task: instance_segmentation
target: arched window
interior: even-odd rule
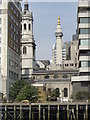
[[[26,54],[27,52],[25,45],[23,48],[23,54]]]
[[[55,92],[56,97],[59,97],[60,91],[58,87],[57,89],[56,87]]]
[[[31,29],[31,25],[29,23],[28,29],[29,27],[29,31]]]
[[[68,97],[68,89],[66,88],[64,88],[64,97]]]
[[[26,22],[24,25],[24,30],[26,30]]]
[[[50,96],[51,92],[51,88],[48,88],[48,93]]]
[[[22,23],[21,25],[21,31],[22,29]]]

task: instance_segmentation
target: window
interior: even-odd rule
[[[29,31],[31,28],[30,23],[29,25]]]
[[[0,35],[1,33],[1,27],[0,29]]]
[[[64,97],[68,97],[68,89],[66,88],[64,88]]]
[[[63,74],[62,78],[68,78],[68,75],[67,74]]]
[[[0,65],[1,63],[1,56],[0,58]]]
[[[79,22],[82,23],[90,23],[90,18],[80,18]]]
[[[1,23],[1,17],[0,19],[0,25]]]
[[[26,30],[26,24],[24,24],[24,30]]]
[[[49,76],[47,75],[43,78],[48,79],[49,79]]]
[[[55,91],[56,97],[59,97],[60,92],[59,88],[56,88]]]
[[[1,42],[1,36],[0,38],[0,44]]]
[[[78,11],[79,13],[83,13],[90,12],[90,8],[88,7],[79,7]]]
[[[80,66],[83,67],[90,67],[90,61],[82,61]]]
[[[21,26],[21,31],[22,29],[22,24]]]
[[[1,52],[1,46],[0,48],[0,54]]]
[[[79,30],[79,34],[90,34],[90,28],[82,28],[80,29]]]
[[[29,68],[25,68],[25,74],[27,74],[28,76],[29,72]]]
[[[54,79],[58,79],[58,75],[56,73],[53,77]]]
[[[23,54],[26,54],[27,52],[25,45],[23,48]]]
[[[80,45],[90,45],[90,39],[80,39]]]

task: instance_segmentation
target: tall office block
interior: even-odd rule
[[[1,87],[0,88],[0,92],[4,94],[4,96],[7,96],[8,98],[9,92],[9,88],[11,85],[15,80],[19,80],[20,78],[20,14],[21,6],[20,2],[16,2],[12,0],[9,2],[5,0],[0,0],[0,68],[1,76],[2,76],[0,80]]]
[[[78,66],[79,70],[79,76],[73,77],[72,78],[73,86],[74,98],[75,98],[77,93],[80,91],[85,91],[90,92],[90,2],[87,0],[79,0],[78,5],[78,15],[77,19],[78,35],[78,44],[79,50],[78,54],[79,62]]]

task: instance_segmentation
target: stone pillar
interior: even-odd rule
[[[50,105],[48,105],[48,120],[50,120]]]
[[[20,120],[22,120],[22,105],[20,105]]]
[[[5,120],[7,120],[7,106],[5,104]]]
[[[69,105],[67,105],[67,120],[69,120]]]
[[[40,120],[40,116],[41,112],[41,110],[40,112],[41,107],[39,103],[39,120]]]
[[[31,120],[31,105],[29,105],[29,120]]]
[[[16,106],[14,104],[14,120],[16,119]]]
[[[78,105],[76,105],[76,120],[78,120]]]
[[[57,107],[57,120],[59,120],[59,104]]]

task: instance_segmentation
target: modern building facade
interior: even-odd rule
[[[21,22],[21,27],[22,25],[21,30],[21,55],[22,63],[21,61],[22,67],[22,73],[21,78],[25,80],[29,80],[31,79],[31,75],[33,72],[34,69],[35,71],[35,49],[36,47],[33,34],[33,16],[32,12],[29,11],[29,6],[28,2],[25,2],[24,5],[24,9],[22,13]]]
[[[78,54],[78,58],[79,62],[78,66],[79,70],[79,76],[76,76],[72,77],[73,89],[74,99],[75,97],[77,93],[77,92],[81,91],[85,91],[90,92],[90,2],[87,0],[79,0],[78,7],[78,15],[77,19],[78,35],[78,50],[79,48]]]
[[[1,83],[0,92],[4,94],[4,96],[7,96],[8,97],[9,92],[9,88],[13,81],[21,79],[20,78],[20,72],[21,74],[20,69],[20,14],[21,6],[20,2],[16,2],[11,0],[11,2],[9,2],[5,0],[1,0],[0,3],[0,73],[2,77],[2,79],[0,79],[0,85]]]

